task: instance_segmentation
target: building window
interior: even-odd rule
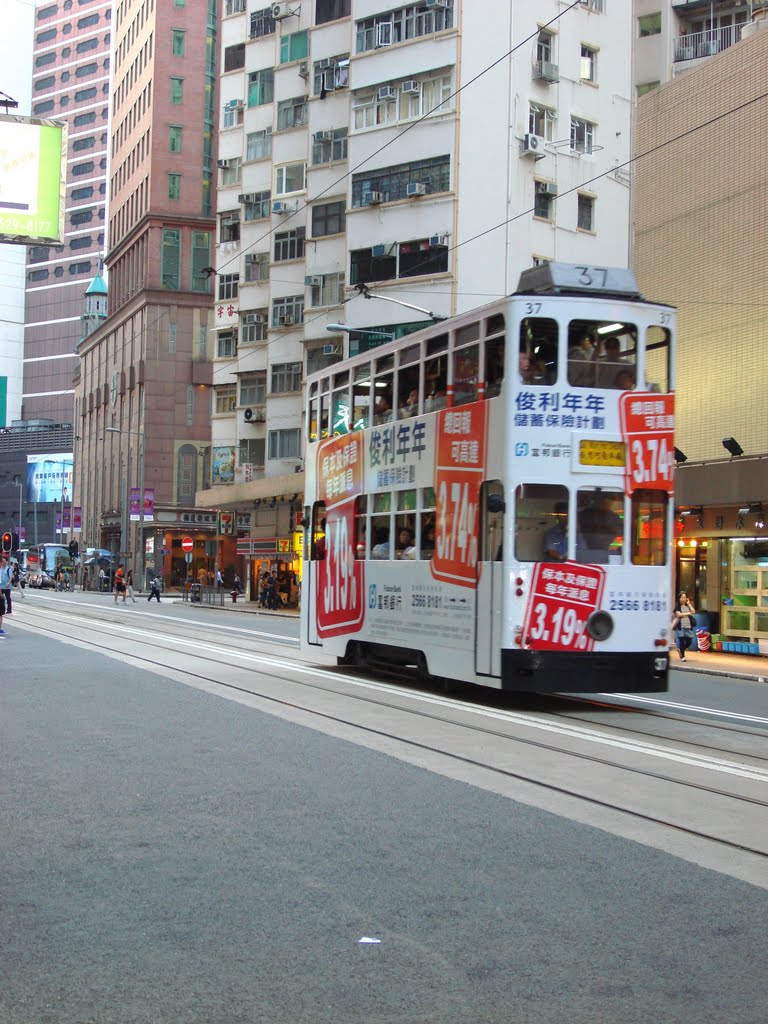
[[[48,279],[49,273],[48,269],[42,269],[29,272],[27,276],[29,282],[36,282]]]
[[[92,237],[89,235],[77,238],[76,238],[71,241],[69,246],[71,250],[75,250],[89,248],[92,243]]]
[[[191,236],[190,284],[192,291],[208,293],[210,289],[210,277],[202,271],[210,265],[211,234],[207,231],[192,231]]]
[[[72,176],[77,176],[87,174],[93,172],[95,166],[93,161],[89,161],[84,163],[73,165],[71,172]]]
[[[306,162],[300,162],[275,167],[275,182],[274,195],[284,195],[302,191],[306,189]]]
[[[310,286],[310,305],[314,307],[335,306],[344,301],[345,273],[331,273],[309,278]]]
[[[299,32],[283,35],[280,40],[280,54],[279,63],[283,64],[307,58],[309,50],[308,42],[309,38],[309,33],[305,30]]]
[[[86,52],[95,48],[98,46],[98,41],[95,37],[91,39],[82,41],[76,45],[76,53]]]
[[[56,38],[57,34],[57,29],[53,28],[44,31],[37,34],[36,39],[37,44],[42,44]]]
[[[163,229],[162,234],[161,275],[163,287],[174,290],[179,290],[181,286],[181,232],[177,229]]]
[[[177,8],[184,8],[186,4],[186,0],[174,0],[174,6]]]
[[[271,67],[260,71],[249,73],[248,80],[248,106],[251,107],[272,103],[274,98],[274,71]]]
[[[591,123],[578,118],[572,117],[570,131],[570,146],[571,152],[576,152],[589,155],[593,152],[594,141],[595,125]]]
[[[228,72],[244,68],[245,64],[245,43],[238,43],[224,48],[224,71]]]
[[[221,331],[217,333],[217,341],[216,358],[234,358],[237,353],[237,330],[233,327],[232,329]]]
[[[638,98],[652,91],[660,86],[660,80],[648,82],[637,85],[636,90],[636,94]]]
[[[536,65],[540,68],[543,63],[554,63],[554,37],[552,33],[543,29],[538,35],[536,45]]]
[[[208,330],[207,325],[201,324],[199,327],[199,358],[203,360],[207,359],[208,351]]]
[[[252,39],[274,34],[276,28],[274,19],[272,16],[272,5],[251,13],[250,18],[249,37]]]
[[[277,130],[287,130],[306,125],[307,121],[307,114],[308,106],[306,97],[304,96],[290,99],[279,101],[277,107]]]
[[[172,104],[177,105],[183,103],[183,92],[184,78],[171,77],[170,82],[170,99]]]
[[[594,224],[595,210],[595,197],[579,193],[577,200],[577,226],[579,230],[594,232],[595,228]]]
[[[168,198],[171,199],[176,200],[180,199],[181,187],[181,175],[177,173],[168,173],[167,177],[168,185]]]
[[[327,131],[317,132],[313,134],[312,159],[313,165],[335,161],[346,160],[348,155],[348,129],[344,127]]]
[[[352,208],[371,204],[372,200],[389,202],[406,198],[408,185],[413,184],[424,184],[425,194],[445,192],[450,189],[450,157],[446,155],[430,159],[357,174],[352,179]]]
[[[250,465],[257,468],[263,468],[265,461],[265,452],[266,446],[264,438],[258,439],[240,439],[238,457],[240,466]]]
[[[50,75],[37,81],[34,86],[35,91],[43,91],[52,87],[56,81],[55,75]]]
[[[235,299],[238,297],[239,277],[238,273],[220,274],[218,281],[218,300],[224,300]]]
[[[71,194],[71,199],[74,201],[90,198],[93,196],[94,192],[93,186],[86,186],[78,189],[74,189]]]
[[[41,67],[51,63],[55,62],[56,58],[56,52],[50,52],[50,53],[39,55],[35,60],[35,67]]]
[[[300,428],[269,431],[269,459],[296,459],[300,457],[301,445],[301,433]]]
[[[278,327],[298,325],[303,323],[304,315],[304,295],[298,295],[274,299],[272,303],[272,327]]]
[[[454,0],[446,0],[443,7],[426,9],[423,3],[402,8],[397,10],[358,21],[356,25],[356,49],[358,53],[442,31],[453,27]]]
[[[182,152],[182,146],[183,130],[181,126],[170,125],[169,128],[169,152]]]
[[[249,133],[246,136],[246,160],[249,161],[262,159],[271,157],[272,153],[272,129],[268,128],[260,131]]]
[[[249,283],[262,282],[268,281],[270,262],[268,253],[247,253],[245,256],[245,281]]]
[[[70,275],[85,274],[90,272],[92,268],[92,265],[90,261],[85,261],[81,262],[70,264],[68,271]]]
[[[638,17],[638,23],[639,37],[642,38],[660,34],[661,32],[661,11],[651,14]]]
[[[243,13],[246,9],[246,0],[225,0],[224,9],[224,15],[227,16],[238,13]]]
[[[315,17],[315,24],[317,25],[349,16],[351,11],[351,0],[316,0]]]
[[[75,77],[80,78],[85,77],[91,74],[95,74],[97,71],[97,63],[89,63],[91,64],[82,65],[75,70]]]
[[[534,181],[534,216],[548,221],[552,219],[553,205],[555,194],[552,183],[546,182]]]
[[[77,23],[77,29],[83,29],[98,24],[99,20],[99,14],[92,14],[79,19]]]
[[[314,238],[345,232],[345,213],[346,205],[344,201],[337,201],[318,205],[312,207],[312,234]]]
[[[246,221],[254,221],[268,218],[270,216],[271,196],[271,192],[263,192],[246,194],[242,197],[243,203],[243,219]]]
[[[95,146],[95,137],[92,136],[74,140],[72,147],[73,152],[77,152],[92,148]]]
[[[235,242],[240,240],[240,214],[239,210],[222,212],[219,216],[219,239],[220,243]]]
[[[185,56],[185,34],[184,30],[172,29],[172,56],[183,57]]]
[[[548,141],[555,141],[556,117],[556,111],[537,103],[531,102],[529,106],[528,132],[532,134],[543,138]]]
[[[240,406],[254,406],[264,405],[266,401],[266,372],[260,372],[260,373],[247,375],[242,377],[239,382],[240,390]]]
[[[82,102],[86,100],[94,98],[97,94],[97,91],[95,87],[90,87],[85,89],[76,91],[75,96],[75,102]]]
[[[169,322],[168,327],[168,350],[170,354],[176,354],[177,332],[177,324],[174,322]]]
[[[95,122],[96,118],[96,113],[92,111],[75,116],[73,120],[73,125],[76,127],[81,127],[87,124]]]
[[[581,80],[595,83],[597,80],[597,50],[583,45],[581,46],[580,73]]]
[[[73,226],[77,226],[82,224],[91,222],[93,218],[93,212],[90,208],[85,210],[80,210],[73,212],[70,219]]]
[[[34,105],[34,113],[37,115],[41,115],[49,112],[53,110],[55,106],[55,100],[46,100]]]
[[[237,398],[236,391],[236,385],[231,384],[225,385],[218,385],[214,387],[214,394],[215,398],[214,411],[217,414],[229,414],[235,411]]]
[[[369,92],[355,94],[353,101],[353,124],[356,131],[389,123],[396,123],[399,118],[398,114],[397,91],[394,86],[384,86]]]
[[[241,157],[236,157],[220,161],[221,176],[220,183],[222,187],[226,187],[240,184],[241,177]]]
[[[222,117],[221,128],[226,129],[235,127],[243,123],[243,105],[241,100],[230,100],[225,103],[222,112]]]
[[[349,83],[349,54],[345,53],[318,61],[313,63],[313,95],[320,95],[332,91],[348,87]]]
[[[285,363],[273,364],[271,370],[270,393],[293,393],[301,390],[302,365],[300,361]]]
[[[448,271],[448,249],[446,236],[435,237],[350,251],[351,266],[350,284],[354,284],[441,273]]]
[[[305,228],[298,228],[276,233],[274,237],[274,262],[303,258],[304,254],[305,232]]]
[[[268,339],[268,310],[264,308],[243,314],[240,321],[240,345],[263,343]]]

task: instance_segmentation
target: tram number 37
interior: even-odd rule
[[[471,500],[469,482],[442,480],[439,485],[438,494],[438,509],[442,511],[438,516],[436,542],[438,562],[472,568],[476,566],[478,555],[476,524],[478,510],[476,501]]]
[[[354,571],[353,553],[350,542],[348,522],[346,516],[340,516],[328,524],[326,572],[322,596],[325,616],[332,616],[336,613],[343,613],[357,608],[357,580]]]

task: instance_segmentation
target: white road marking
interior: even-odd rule
[[[653,705],[657,705],[662,708],[695,712],[763,725],[768,725],[768,717],[764,717],[749,715],[738,712],[733,712],[656,698],[646,697],[633,694],[612,693],[610,694],[602,694],[598,696],[618,698],[625,701]]]

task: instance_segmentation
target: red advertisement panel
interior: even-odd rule
[[[479,504],[479,489],[485,475],[487,432],[487,403],[479,402],[453,409],[444,410],[439,414],[435,482],[436,508],[436,543],[431,572],[435,578],[452,582],[460,586],[475,587],[478,555]]]
[[[567,562],[538,563],[534,569],[523,627],[523,635],[526,648],[534,650],[579,651],[592,651],[594,643],[585,630],[588,616],[600,607],[605,583],[606,572],[601,566]]]
[[[619,399],[621,430],[627,453],[625,479],[625,490],[628,495],[639,489],[654,489],[672,492],[674,487],[674,394],[624,392]]]
[[[358,631],[362,626],[365,608],[364,597],[364,562],[355,558],[355,497],[363,491],[364,469],[362,435],[358,432],[332,438],[320,445],[318,452],[318,497],[326,502],[325,557],[316,562],[315,591],[318,633],[320,637],[328,637],[341,633]]]

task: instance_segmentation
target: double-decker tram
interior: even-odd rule
[[[624,269],[548,264],[523,272],[516,294],[338,363],[310,377],[307,389],[306,503],[307,555],[302,582],[302,643],[310,649],[320,647],[345,663],[415,665],[420,673],[514,691],[570,692],[663,691],[667,686],[670,642],[674,445],[674,308],[642,299],[631,272]]]

